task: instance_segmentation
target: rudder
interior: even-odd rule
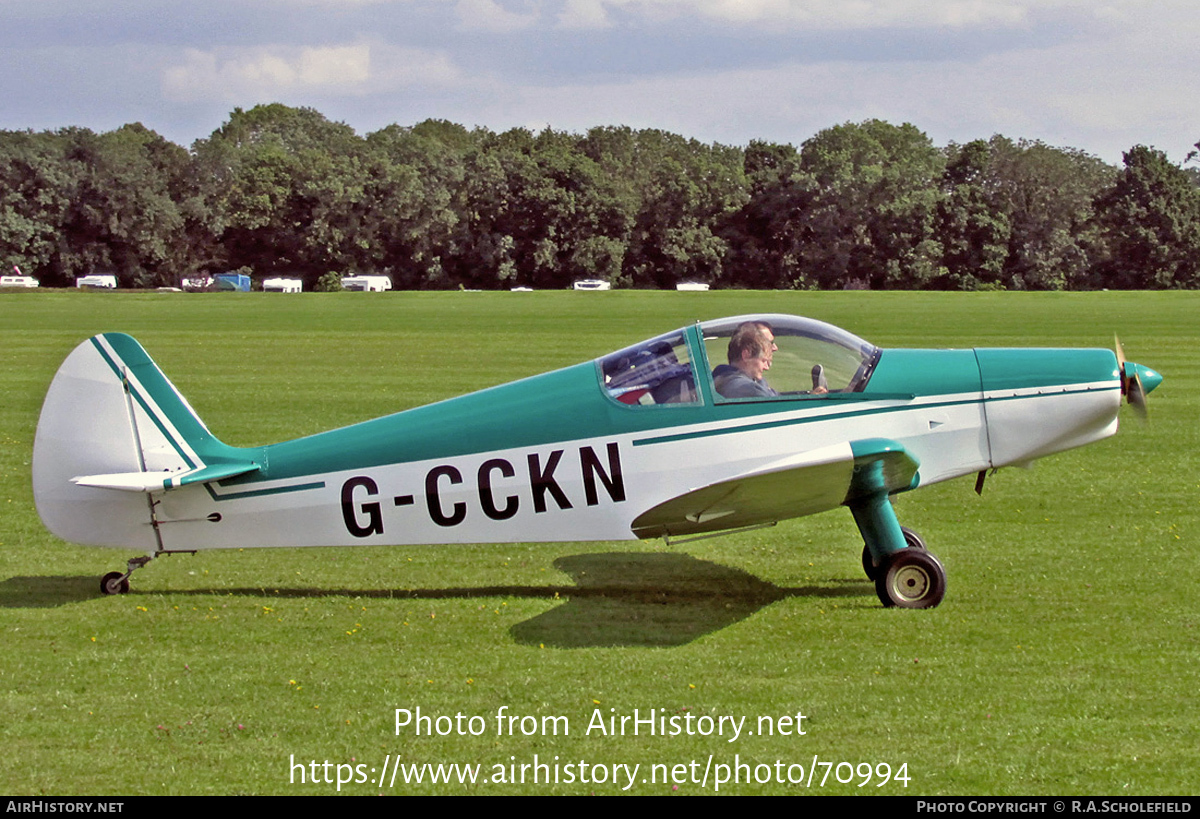
[[[214,461],[227,460],[231,450],[213,437],[184,398],[131,336],[108,332],[82,342],[60,366],[47,392],[36,432],[32,466],[34,496],[39,515],[49,530],[63,539],[83,544],[157,550],[163,548],[151,519],[151,492],[167,489],[163,482],[168,476],[195,474]],[[142,486],[115,487],[111,484],[77,483],[82,476],[125,478],[143,475]]]

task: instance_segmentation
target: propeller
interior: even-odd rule
[[[1127,360],[1120,339],[1114,336],[1115,344],[1115,351],[1118,363],[1122,392],[1126,397],[1127,401],[1135,410],[1140,417],[1144,419],[1148,418],[1147,393],[1153,390],[1162,380],[1162,376],[1150,369]]]

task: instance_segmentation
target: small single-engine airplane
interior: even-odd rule
[[[1122,394],[1140,408],[1162,376],[1107,349],[883,350],[832,325],[790,315],[753,315],[697,323],[585,363],[310,437],[263,447],[235,448],[219,442],[133,337],[109,332],[84,341],[64,360],[49,389],[37,429],[32,470],[36,505],[47,528],[69,542],[146,550],[100,582],[104,593],[125,593],[132,572],[160,554],[222,548],[575,541],[689,537],[749,528],[848,506],[864,539],[863,566],[884,605],[928,609],[943,600],[946,572],[917,534],[898,524],[891,495],[973,473],[978,491],[988,469],[1023,463],[1113,435]]]

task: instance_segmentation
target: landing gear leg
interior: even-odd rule
[[[100,588],[102,593],[107,595],[122,594],[128,593],[130,588],[129,578],[133,571],[143,567],[151,561],[155,555],[148,555],[128,560],[127,571],[123,573],[115,571],[105,574],[100,582]]]
[[[868,546],[864,543],[862,555],[862,560],[864,571],[868,578],[873,581],[877,579],[879,572]],[[928,550],[922,537],[915,531],[904,526],[900,526],[907,548],[913,548],[923,550]]]
[[[875,582],[877,595],[884,607],[933,608],[941,602],[945,594],[946,574],[939,560],[927,551],[924,541],[915,531],[899,525],[888,494],[881,492],[853,501],[850,506],[865,542],[862,559],[863,568],[868,577]]]

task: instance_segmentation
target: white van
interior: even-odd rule
[[[606,291],[611,289],[611,283],[604,280],[579,280],[574,282],[573,289],[579,291]]]
[[[342,278],[341,284],[346,291],[362,291],[381,292],[393,289],[390,277],[378,275],[361,275]]]
[[[265,292],[302,293],[302,280],[290,278],[269,278],[262,281],[262,290]]]
[[[115,275],[107,274],[95,274],[76,278],[76,288],[83,288],[116,289],[117,283]]]

